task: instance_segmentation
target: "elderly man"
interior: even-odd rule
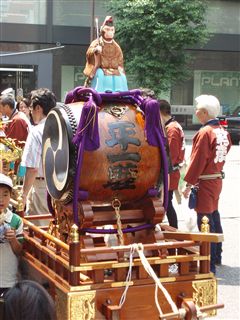
[[[187,182],[186,188],[183,193],[185,197],[188,197],[192,186],[197,186],[196,207],[198,227],[200,231],[202,216],[208,216],[210,227],[210,232],[217,233],[223,233],[218,207],[219,197],[222,189],[223,169],[227,154],[231,146],[231,141],[228,132],[221,126],[216,118],[218,116],[220,109],[220,103],[216,97],[209,95],[201,95],[195,99],[196,101],[196,115],[199,121],[203,126],[196,134],[193,139],[193,143],[190,161],[184,180]],[[215,265],[221,264],[222,243],[211,243],[211,270],[214,274],[216,271]]]
[[[46,185],[43,175],[42,160],[42,137],[46,118],[51,109],[56,106],[56,99],[54,94],[49,90],[45,88],[43,88],[32,91],[30,109],[35,125],[29,133],[22,158],[22,165],[26,167],[26,172],[23,187],[23,202],[26,203],[27,195],[29,200],[29,207],[28,214],[42,214],[48,212]]]

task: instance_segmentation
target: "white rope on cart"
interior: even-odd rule
[[[129,266],[128,273],[126,279],[126,284],[125,289],[122,295],[119,303],[119,307],[121,308],[125,301],[127,293],[129,287],[131,282],[132,272],[133,256],[135,249],[136,248],[132,245],[131,244],[130,249],[129,262]]]
[[[124,291],[120,300],[119,307],[120,305],[121,308],[125,301],[128,289],[129,288],[132,274],[133,256],[134,252],[137,251],[142,263],[142,264],[146,271],[152,278],[155,282],[155,303],[160,315],[161,315],[162,317],[163,313],[159,304],[158,299],[158,288],[160,289],[166,298],[174,313],[179,314],[179,311],[176,305],[168,292],[164,287],[157,276],[146,258],[144,254],[144,249],[143,244],[139,243],[140,244],[134,244],[130,245],[129,267],[128,273],[126,279],[126,286]]]

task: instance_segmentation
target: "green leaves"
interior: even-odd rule
[[[152,89],[159,95],[173,84],[187,77],[188,73],[187,64],[190,58],[185,49],[197,45],[204,44],[208,38],[204,17],[207,3],[203,0],[119,0],[109,0],[107,3],[110,14],[114,15],[116,28],[116,39],[120,45],[124,53],[125,65],[126,73],[133,75],[137,86],[148,87]]]

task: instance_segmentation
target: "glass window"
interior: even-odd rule
[[[64,101],[66,95],[69,91],[78,86],[83,86],[84,84],[85,78],[86,78],[83,73],[84,66],[83,66],[61,65],[61,101]]]
[[[37,67],[32,65],[1,65],[0,72],[0,92],[8,88],[13,88],[14,92],[17,97],[19,91],[23,93],[21,95],[25,96],[31,91],[36,88],[37,82]]]
[[[221,103],[222,109],[222,114],[229,114],[233,112],[236,108],[236,107],[240,105],[240,71],[221,71],[199,70],[194,70],[194,95],[195,97],[201,94],[207,93],[213,95],[217,97]]]
[[[211,33],[234,34],[240,34],[240,5],[239,1],[229,1],[213,0],[208,2],[208,6],[206,20],[208,28]]]
[[[107,16],[107,11],[105,6],[106,0],[81,0],[77,1],[65,0],[60,1],[53,1],[53,25],[72,26],[81,26],[90,27],[92,19],[91,16],[94,11],[94,16],[99,18],[100,25],[104,20],[106,14]]]
[[[34,0],[4,0],[0,2],[0,23],[11,23],[32,24],[46,24],[46,0],[32,1]]]

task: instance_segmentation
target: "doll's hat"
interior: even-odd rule
[[[110,26],[110,27],[114,25],[113,23],[113,19],[112,16],[106,16],[106,17],[101,27],[102,28],[105,26]]]

